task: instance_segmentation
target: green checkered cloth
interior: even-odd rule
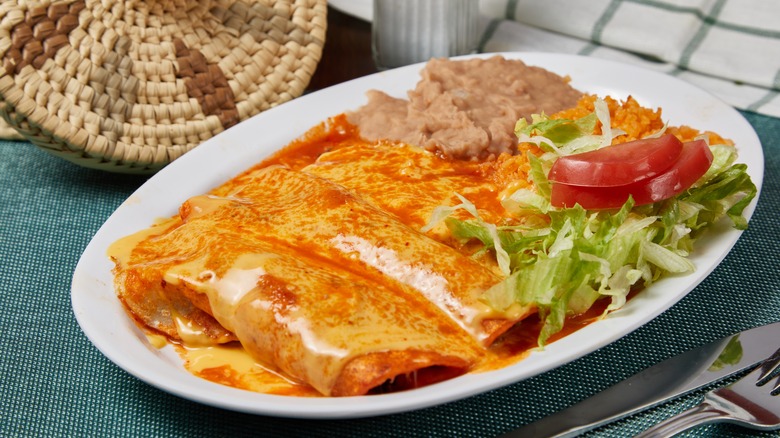
[[[483,25],[484,29],[480,52],[518,51],[578,54],[614,60],[668,73],[707,90],[737,108],[780,117],[780,2],[773,0],[595,0],[580,1],[567,0],[480,0],[481,13],[491,20]]]
[[[725,261],[683,300],[655,320],[622,339],[576,361],[529,380],[460,401],[413,412],[367,419],[322,421],[275,418],[231,412],[199,404],[170,395],[135,379],[101,355],[81,332],[70,307],[70,279],[81,253],[103,222],[145,179],[141,177],[107,173],[83,168],[52,156],[27,142],[0,141],[0,427],[0,437],[239,437],[275,436],[326,437],[492,437],[566,407],[646,367],[685,350],[746,328],[780,320],[780,161],[780,119],[745,112],[763,142],[766,164],[764,188],[750,226]],[[593,436],[626,437],[700,400],[700,392],[592,432]],[[695,429],[687,436],[753,436],[749,431],[731,425],[712,425]]]

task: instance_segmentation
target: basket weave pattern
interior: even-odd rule
[[[119,172],[149,173],[157,170],[214,135],[247,118],[302,94],[319,62],[325,38],[326,0],[135,0],[121,1],[67,0],[35,2],[2,2],[0,15],[0,115],[25,138],[44,149],[84,166]]]

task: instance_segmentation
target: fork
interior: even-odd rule
[[[780,429],[780,379],[780,375],[774,384],[764,388],[773,373],[780,369],[780,348],[775,353],[760,364],[750,374],[727,386],[708,392],[701,403],[697,406],[670,418],[644,431],[634,438],[668,437],[699,425],[717,422],[725,422],[737,424],[754,429],[766,431]]]

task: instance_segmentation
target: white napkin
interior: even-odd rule
[[[480,52],[514,51],[554,52],[592,56],[620,61],[667,73],[705,89],[738,108],[773,116],[780,117],[780,0],[598,0],[480,0],[481,14],[491,20],[483,25],[484,30]]]

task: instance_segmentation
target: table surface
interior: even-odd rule
[[[564,408],[648,366],[674,354],[743,329],[780,320],[780,225],[777,220],[780,207],[780,119],[742,112],[760,136],[766,159],[764,188],[750,226],[723,263],[683,300],[648,324],[603,349],[540,376],[464,400],[409,413],[354,420],[304,420],[266,417],[215,409],[170,395],[133,378],[101,355],[81,332],[70,308],[70,281],[76,262],[96,231],[120,203],[145,181],[144,177],[114,174],[81,168],[44,152],[26,142],[0,141],[0,338],[2,348],[0,358],[0,436],[395,436],[494,436]],[[325,53],[309,88],[315,90],[376,71],[370,57],[370,25],[331,9]],[[701,391],[593,432],[593,436],[629,436],[701,399]],[[690,436],[751,436],[759,434],[729,425],[709,425],[690,432]]]

